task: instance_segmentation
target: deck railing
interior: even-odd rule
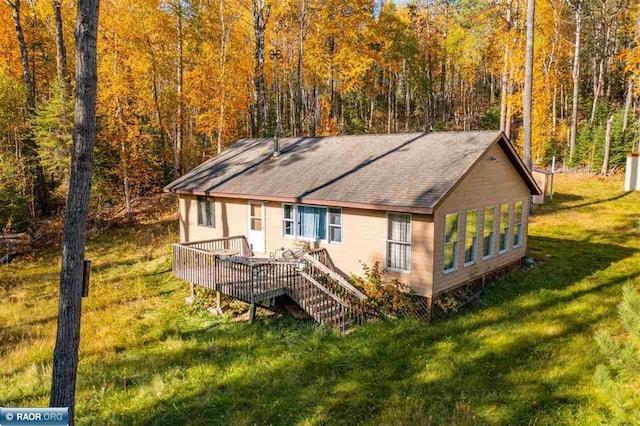
[[[364,304],[366,297],[336,272],[328,253],[303,254],[296,258],[262,258],[250,257],[249,247],[244,237],[232,237],[224,239],[203,241],[173,245],[173,270],[176,277],[249,303],[260,303],[266,299],[287,294],[318,322],[332,326],[342,333],[352,324],[363,322]]]
[[[365,304],[368,297],[347,281],[342,275],[332,268],[333,263],[325,250],[320,256],[313,252],[303,254],[302,258],[306,261],[304,271],[326,287],[328,291],[337,296],[348,304],[352,318],[355,322],[360,324],[364,322]]]
[[[252,253],[246,237],[242,236],[233,236],[224,238],[182,243],[181,245],[216,253],[222,255],[252,256]]]

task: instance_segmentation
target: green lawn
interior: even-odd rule
[[[77,415],[80,424],[321,424],[326,423],[417,424],[606,424],[607,412],[600,401],[591,376],[600,359],[593,335],[598,328],[619,329],[615,308],[625,281],[640,285],[640,193],[623,194],[621,179],[600,180],[592,177],[559,176],[554,204],[538,210],[530,227],[529,248],[538,265],[515,274],[489,288],[474,306],[430,325],[411,320],[369,323],[345,338],[288,317],[264,318],[252,325],[195,313],[183,305],[188,286],[170,277],[170,244],[176,237],[176,221],[165,217],[128,228],[92,235],[87,252],[94,261],[91,295],[84,303]],[[56,250],[39,257],[0,267],[0,406],[42,406],[47,404],[55,331],[58,261]]]

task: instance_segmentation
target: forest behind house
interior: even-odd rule
[[[166,0],[102,0],[98,36],[98,124],[92,204],[94,213],[109,206],[120,206],[131,217],[133,203],[222,150],[241,137],[273,137],[280,121],[282,136],[310,136],[450,130],[503,129],[521,150],[526,30],[526,0],[428,0],[400,3],[366,0]],[[601,172],[608,121],[612,137],[608,171],[621,167],[627,154],[638,149],[640,80],[640,8],[634,0],[537,0],[535,15],[532,160],[535,166],[548,167],[553,156],[565,167]],[[69,0],[4,0],[0,5],[0,229],[6,232],[27,230],[37,218],[61,213],[68,182],[73,123],[74,55],[72,51],[75,3]]]

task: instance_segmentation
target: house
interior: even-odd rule
[[[341,274],[362,274],[362,264],[382,263],[389,279],[394,278],[408,285],[418,295],[428,299],[520,261],[526,254],[529,203],[531,195],[541,195],[541,190],[504,134],[497,131],[475,131],[326,137],[322,138],[285,138],[275,142],[270,139],[243,139],[167,186],[165,190],[179,195],[180,241],[185,244],[244,235],[254,257],[276,257],[286,249],[306,245],[312,250],[323,250]]]

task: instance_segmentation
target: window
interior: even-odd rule
[[[328,239],[330,243],[340,243],[342,240],[341,232],[342,230],[342,213],[341,209],[337,208],[330,208],[328,213],[329,217],[328,223],[329,237]]]
[[[465,266],[473,265],[476,261],[477,253],[477,237],[478,229],[477,217],[478,213],[477,210],[470,210],[466,212],[465,239],[465,249],[464,262]]]
[[[457,270],[458,248],[458,213],[454,213],[445,215],[445,230],[444,253],[444,271],[445,273]]]
[[[199,196],[197,198],[197,222],[199,226],[215,227],[214,202],[215,198]]]
[[[298,219],[298,235],[305,238],[320,240],[326,239],[326,219],[327,209],[325,208],[297,205]]]
[[[500,232],[499,253],[503,253],[508,250],[509,236],[509,204],[501,204],[500,223]]]
[[[523,220],[524,222],[523,215],[524,211],[523,210],[523,202],[518,200],[515,204],[515,212],[514,221],[515,221],[513,229],[513,244],[514,248],[518,248],[522,245],[523,231]]]
[[[332,243],[342,243],[342,210],[339,208],[330,208],[302,205],[283,204],[283,235],[286,237],[300,237],[313,240],[323,240]]]
[[[283,207],[283,223],[284,235],[292,237],[295,236],[294,206],[286,204]]]
[[[389,269],[407,272],[411,271],[411,215],[398,213],[388,213],[387,257],[385,266]]]
[[[250,230],[255,231],[262,232],[262,204],[256,203],[250,203]]]
[[[484,211],[484,217],[483,240],[483,259],[488,259],[493,256],[494,244],[494,217],[495,207],[487,207]]]

